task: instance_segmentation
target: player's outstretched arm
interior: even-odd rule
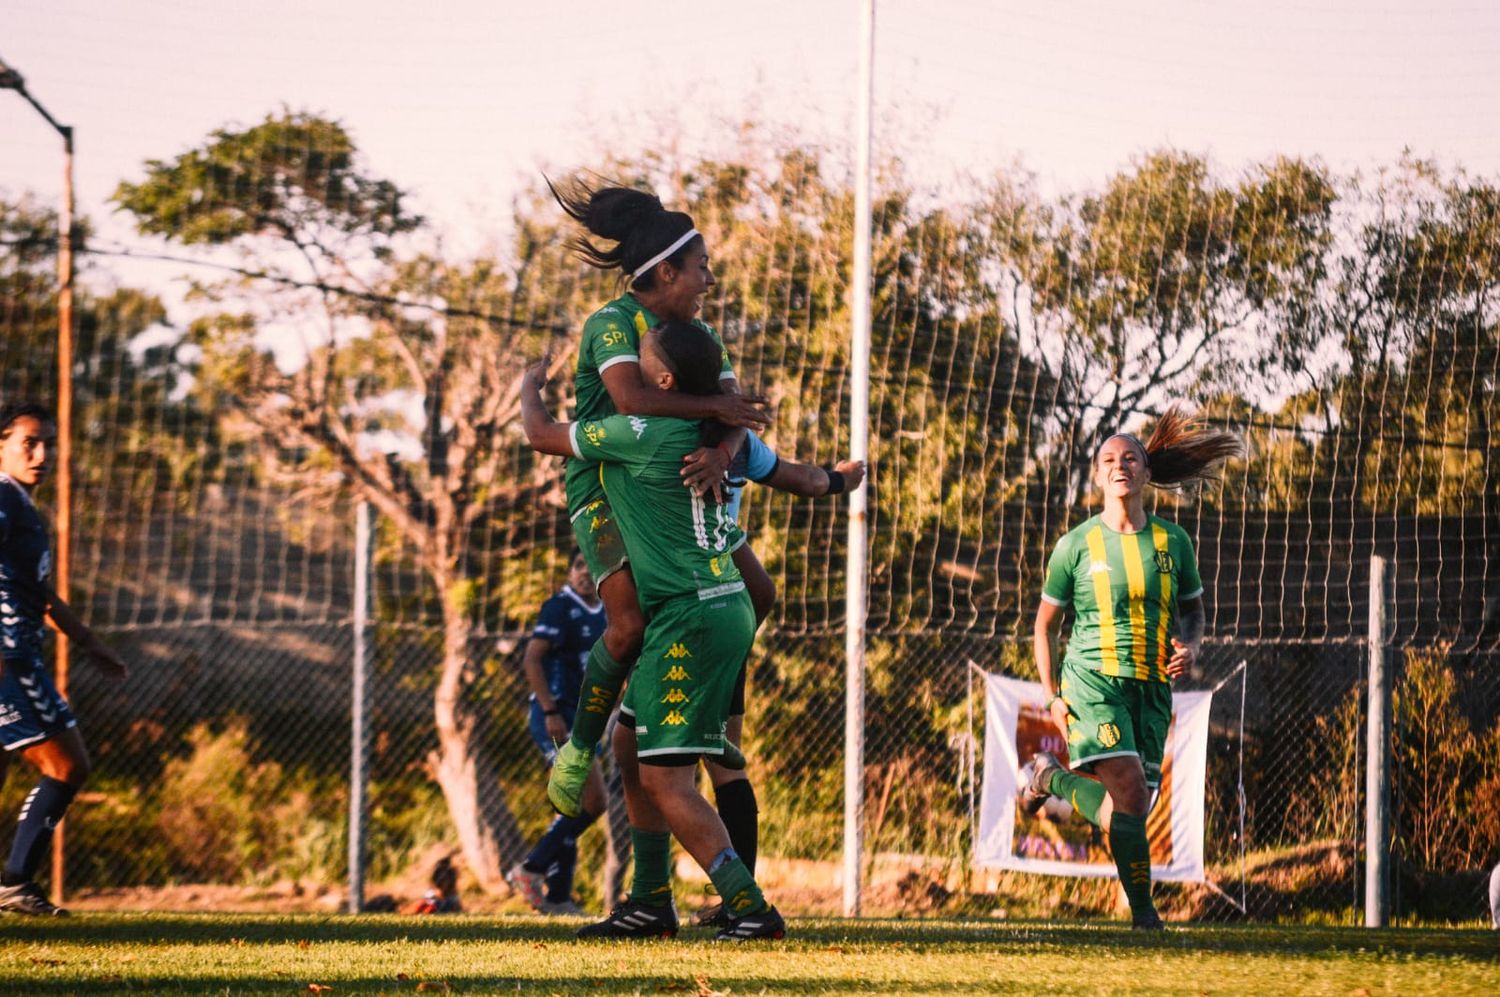
[[[70,606],[58,596],[49,585],[46,590],[48,602],[48,616],[55,627],[77,646],[102,673],[111,678],[122,679],[128,675],[128,667],[113,649],[106,644],[87,626]]]
[[[540,394],[547,381],[547,373],[550,363],[550,355],[545,355],[542,359],[527,369],[523,375],[519,394],[522,414],[523,429],[532,448],[538,452],[563,456],[573,456],[570,434],[573,423],[555,421]]]
[[[819,497],[855,490],[863,482],[865,475],[865,465],[863,461],[846,460],[830,467],[825,467],[784,460],[779,462],[774,472],[763,483],[777,489],[806,497]]]
[[[614,363],[600,373],[601,378],[617,411],[624,415],[662,416],[689,419],[713,419],[731,426],[764,429],[770,425],[770,416],[763,410],[768,401],[763,397],[738,394],[736,389],[719,395],[693,395],[664,389],[644,382],[640,364],[629,362]]]

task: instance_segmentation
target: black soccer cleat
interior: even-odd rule
[[[734,941],[739,942],[763,939],[783,939],[786,934],[786,923],[775,907],[768,907],[766,910],[730,919],[728,925],[715,935],[715,941]]]
[[[694,913],[691,920],[694,926],[718,929],[726,929],[731,922],[724,904],[717,903]]]
[[[19,884],[8,886],[0,886],[0,911],[40,917],[62,917],[70,915],[67,910],[51,903],[39,886],[32,882],[28,881]]]
[[[652,906],[628,901],[615,907],[605,919],[579,929],[576,933],[577,937],[585,939],[602,938],[670,938],[678,934],[679,924],[675,903],[669,901],[666,905]]]
[[[1131,930],[1142,931],[1164,931],[1166,926],[1156,910],[1152,909],[1139,916],[1133,916]]]
[[[1031,776],[1026,786],[1022,789],[1019,804],[1024,812],[1034,816],[1040,811],[1048,798],[1052,795],[1048,787],[1052,773],[1065,770],[1060,762],[1049,752],[1038,752],[1033,757],[1031,763]]]

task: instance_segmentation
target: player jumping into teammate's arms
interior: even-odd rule
[[[46,528],[32,498],[32,491],[47,477],[55,447],[57,429],[49,413],[37,404],[21,403],[0,408],[0,668],[0,744],[38,767],[42,778],[23,803],[11,850],[0,878],[0,910],[29,915],[58,916],[68,912],[52,904],[32,879],[48,849],[53,831],[91,771],[88,754],[69,706],[54,687],[41,659],[48,618],[109,678],[124,679],[127,666],[53,591],[50,581],[51,554]]]
[[[1036,814],[1050,794],[1070,801],[1076,810],[1106,833],[1136,929],[1155,930],[1163,926],[1152,900],[1146,817],[1159,782],[1171,711],[1171,681],[1187,674],[1198,657],[1204,630],[1203,590],[1190,538],[1180,526],[1144,511],[1143,493],[1148,484],[1163,487],[1211,477],[1224,460],[1241,452],[1241,442],[1234,434],[1198,425],[1174,405],[1161,417],[1148,443],[1122,432],[1111,436],[1099,447],[1094,460],[1094,482],[1104,496],[1103,510],[1066,534],[1052,553],[1034,626],[1036,662],[1052,720],[1067,740],[1071,772],[1047,752],[1037,754],[1021,803],[1026,811]],[[1057,641],[1065,610],[1071,608],[1075,617],[1060,675],[1055,665]]]
[[[576,419],[584,423],[615,415],[713,419],[732,427],[764,428],[770,421],[754,400],[739,395],[727,352],[710,328],[697,320],[704,295],[715,285],[706,243],[687,214],[668,210],[649,192],[608,185],[595,188],[577,179],[561,187],[548,184],[563,210],[593,236],[615,243],[603,250],[583,236],[571,244],[582,260],[597,269],[618,271],[629,290],[600,308],[585,321],[575,377]],[[568,510],[575,538],[588,563],[609,617],[606,632],[590,653],[580,706],[568,741],[560,747],[549,778],[548,797],[561,814],[578,816],[593,753],[640,647],[645,623],[612,505],[601,486],[598,461],[569,455],[565,477]],[[641,376],[640,339],[649,328],[669,319],[694,324],[720,345],[719,393],[704,395],[664,391]],[[677,479],[702,492],[718,484],[745,431],[731,430],[716,446],[694,448]],[[734,558],[757,607],[771,605],[770,579],[747,548]],[[736,747],[725,760],[733,767],[744,767]]]
[[[724,427],[710,421],[617,415],[574,423],[555,423],[540,396],[546,365],[537,365],[526,374],[521,397],[524,428],[533,449],[602,463],[600,478],[628,554],[646,626],[639,658],[621,710],[633,717],[639,763],[634,779],[624,778],[637,869],[630,898],[603,921],[579,932],[584,937],[675,935],[678,923],[670,887],[669,845],[672,834],[708,873],[731,916],[718,938],[729,940],[783,937],[786,927],[733,847],[723,822],[694,786],[698,759],[724,754],[724,732],[735,679],[753,640],[756,616],[731,553],[741,533],[717,494],[702,495],[681,485],[682,459],[705,443],[715,444]],[[680,321],[665,323],[642,337],[639,363],[646,380],[677,392],[707,396],[721,391],[722,346],[701,326]]]

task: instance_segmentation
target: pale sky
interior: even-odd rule
[[[764,0],[738,5],[706,0],[394,3],[389,0],[112,0],[5,0],[0,5],[0,57],[26,76],[29,89],[61,120],[77,128],[79,208],[103,222],[106,198],[119,179],[139,177],[142,160],[179,153],[226,123],[251,124],[282,104],[329,113],[351,129],[375,171],[410,189],[453,246],[472,251],[494,237],[522,177],[593,162],[604,134],[635,149],[648,143],[663,114],[680,118],[685,145],[710,149],[723,141],[727,121],[748,118],[796,126],[833,148],[851,143],[858,0]],[[1019,158],[1053,188],[1095,185],[1135,154],[1164,145],[1210,154],[1227,171],[1276,153],[1316,154],[1338,169],[1392,163],[1405,148],[1487,175],[1500,175],[1500,4],[1489,1],[1207,0],[1061,2],[877,0],[876,150],[901,149],[919,177],[992,169]],[[57,196],[58,140],[16,95],[0,92],[0,190]]]

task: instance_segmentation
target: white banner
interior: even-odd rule
[[[1017,808],[1018,770],[1038,750],[1047,750],[1067,764],[1066,743],[1046,713],[1041,684],[986,673],[986,726],[981,809],[975,859],[978,865],[1057,875],[1115,877],[1116,867],[1103,846],[1094,844],[1091,826],[1063,803],[1031,818]],[[1147,823],[1154,880],[1204,882],[1204,801],[1208,724],[1212,695],[1211,691],[1173,693],[1173,718],[1167,738],[1160,795]]]

